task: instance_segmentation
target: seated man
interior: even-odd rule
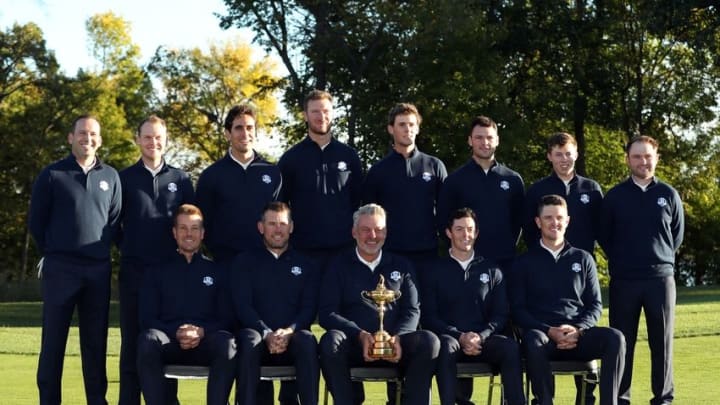
[[[386,216],[383,208],[375,204],[368,204],[358,209],[353,216],[352,235],[356,242],[356,247],[338,255],[330,264],[324,275],[319,297],[319,323],[327,331],[320,340],[320,362],[323,375],[336,404],[360,404],[365,399],[360,386],[355,386],[355,394],[348,369],[357,366],[392,366],[396,363],[409,389],[404,392],[403,405],[427,405],[429,401],[429,390],[439,350],[439,342],[436,336],[428,331],[418,331],[419,311],[418,294],[411,265],[407,260],[382,250],[386,235]],[[379,329],[379,319],[376,304],[361,297],[362,291],[371,291],[376,289],[381,276],[385,278],[385,288],[402,293],[398,300],[386,305],[383,327],[391,336],[390,341],[394,350],[394,357],[384,360],[377,360],[370,355],[374,342],[373,332]]]
[[[214,263],[199,253],[204,233],[202,213],[195,205],[183,204],[178,209],[174,217],[173,234],[176,241],[178,254],[168,262],[145,273],[141,288],[139,305],[141,333],[138,339],[138,354],[137,365],[142,392],[147,405],[167,405],[164,370],[165,364],[176,364],[210,366],[206,404],[211,405],[226,405],[235,374],[235,343],[232,334],[225,330],[228,325],[229,304],[222,286],[224,281]]]
[[[478,233],[475,223],[476,216],[470,208],[461,208],[454,212],[447,224],[446,234],[450,241],[449,256],[438,259],[426,272],[422,282],[422,326],[440,337],[440,346],[437,371],[437,379],[440,401],[442,405],[471,404],[472,379],[457,380],[457,362],[487,362],[501,370],[504,394],[508,405],[523,405],[525,401],[522,384],[522,368],[519,348],[516,341],[501,334],[507,324],[509,313],[505,282],[499,267],[491,260],[475,255],[474,246]]]
[[[517,259],[513,267],[510,288],[512,317],[522,336],[522,347],[527,358],[527,372],[535,397],[540,405],[552,404],[554,393],[550,361],[557,360],[587,361],[601,358],[600,404],[617,404],[618,390],[624,364],[625,348],[625,337],[616,329],[596,326],[602,311],[601,295],[594,261],[588,252],[572,247],[563,239],[569,220],[565,199],[557,195],[546,195],[540,199],[535,223],[540,230],[540,241]]]
[[[266,206],[257,225],[265,246],[240,254],[235,260],[231,268],[231,290],[235,315],[241,329],[237,335],[238,355],[237,402],[243,404],[256,404],[261,363],[267,365],[295,365],[299,399],[301,405],[318,405],[319,368],[316,339],[309,329],[317,313],[318,278],[315,264],[289,246],[288,241],[293,229],[290,208],[283,202],[270,202]]]

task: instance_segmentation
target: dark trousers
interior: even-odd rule
[[[270,354],[260,334],[254,329],[243,329],[238,333],[237,340],[238,348],[237,391],[237,403],[250,405],[258,403],[256,397],[258,384],[260,380],[260,371],[261,365],[294,365],[296,369],[296,379],[300,405],[318,405],[319,367],[316,338],[310,331],[304,330],[296,331],[291,338],[286,352],[279,354]]]
[[[641,308],[645,315],[651,359],[651,386],[653,397],[649,404],[656,405],[673,403],[674,395],[673,368],[673,339],[676,296],[675,280],[671,277],[636,280],[611,279],[609,294],[609,321],[611,326],[621,331],[625,336],[627,343],[627,353],[625,363],[625,370],[620,387],[620,404],[630,404],[631,386],[634,354]]]
[[[231,333],[224,331],[220,331],[209,333],[203,338],[198,346],[192,349],[182,349],[174,336],[170,337],[164,332],[156,329],[149,329],[141,333],[138,339],[138,348],[137,367],[143,395],[147,405],[164,405],[168,402],[166,380],[163,369],[166,364],[175,364],[209,366],[206,401],[206,405],[226,405],[229,397],[235,374],[236,364],[235,358],[236,352],[235,341]]]
[[[123,261],[120,268],[119,279],[120,308],[119,317],[121,337],[121,344],[119,362],[119,405],[140,405],[140,385],[137,370],[137,344],[140,331],[138,306],[139,298],[139,291],[144,271],[149,266]],[[168,391],[168,404],[173,405],[177,403],[177,379],[167,379],[166,384]]]
[[[532,386],[532,392],[540,405],[548,405],[553,404],[554,390],[550,361],[561,361],[565,360],[588,361],[595,359],[601,359],[600,404],[605,405],[616,405],[620,381],[624,367],[625,351],[625,341],[621,332],[612,328],[594,327],[586,330],[574,349],[564,350],[558,349],[556,345],[543,331],[533,329],[523,332],[522,344],[526,357],[527,374]]]
[[[457,378],[457,362],[486,362],[500,369],[502,378],[504,395],[508,405],[521,405],[525,404],[522,381],[522,367],[519,346],[514,340],[502,335],[491,335],[483,344],[481,353],[476,356],[469,356],[463,353],[458,340],[450,335],[440,335],[440,349],[437,368],[437,383],[441,405],[471,404],[470,400],[472,395],[472,379],[463,379],[461,384]],[[470,384],[469,390],[465,387],[460,386]]]
[[[111,266],[109,261],[96,264],[83,263],[79,264],[55,257],[45,257],[42,278],[43,314],[41,346],[38,365],[37,382],[39,393],[39,401],[41,405],[55,405],[61,403],[61,382],[67,338],[73,313],[76,306],[78,311],[79,331],[82,368],[87,405],[106,405],[107,378],[106,371],[106,358]]]
[[[432,377],[435,370],[440,344],[438,338],[431,332],[424,330],[417,331],[401,335],[400,340],[402,355],[400,362],[396,364],[385,361],[364,362],[362,348],[358,338],[348,338],[343,331],[336,330],[328,330],[320,340],[320,363],[323,375],[336,404],[361,404],[364,400],[364,393],[361,384],[353,384],[350,377],[350,368],[359,366],[366,367],[398,367],[408,389],[404,391],[402,405],[427,405],[429,401],[429,393]]]

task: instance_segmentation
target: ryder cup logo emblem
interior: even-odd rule
[[[297,266],[293,266],[290,271],[294,276],[298,276],[302,274],[302,270],[301,267]]]
[[[261,178],[262,181],[266,184],[270,184],[271,182],[272,181],[270,176],[266,174],[264,174]]]
[[[658,206],[663,207],[667,206],[667,204],[668,204],[666,199],[662,197],[659,197],[657,201]]]
[[[483,273],[479,276],[479,281],[483,283],[483,284],[487,284],[490,280],[489,274]]]
[[[346,171],[347,169],[347,164],[343,161],[339,161],[337,167],[339,171]]]
[[[99,182],[99,188],[103,191],[108,191],[109,189],[109,184],[107,181],[103,180]]]
[[[176,184],[177,183],[170,182],[167,187],[168,191],[172,192],[173,193],[177,192],[178,188]]]
[[[432,175],[431,177],[431,173],[427,172],[423,172],[422,175],[422,179],[426,182],[427,182],[431,181]]]
[[[390,275],[391,280],[396,281],[400,280],[401,276],[400,272],[398,271],[392,271]]]
[[[580,200],[582,203],[587,204],[590,202],[590,199],[588,194],[583,193],[583,194],[580,195]]]
[[[507,191],[508,190],[510,189],[510,186],[508,182],[504,180],[500,182],[500,188]]]
[[[580,263],[573,263],[571,267],[571,269],[572,271],[577,273],[581,271],[581,267]]]
[[[214,284],[214,280],[213,278],[209,276],[205,276],[202,281],[204,285],[208,286],[212,286]]]

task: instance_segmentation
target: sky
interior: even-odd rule
[[[252,41],[252,34],[251,30],[233,28],[223,31],[219,26],[219,20],[213,13],[224,14],[226,9],[222,0],[143,0],[0,0],[0,30],[5,31],[16,22],[22,24],[34,22],[42,29],[47,47],[54,51],[62,69],[66,74],[74,75],[78,68],[90,68],[96,65],[90,54],[86,35],[85,24],[88,18],[95,14],[111,11],[131,23],[131,40],[141,48],[143,64],[149,61],[158,46],[162,45],[171,48],[198,48],[207,49],[209,44],[232,40]]]

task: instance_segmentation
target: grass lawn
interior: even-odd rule
[[[679,288],[676,321],[675,360],[676,404],[720,404],[720,385],[716,382],[720,374],[720,287]],[[0,405],[28,405],[37,403],[37,389],[35,383],[38,350],[40,345],[40,303],[0,303]],[[69,338],[63,380],[63,404],[85,404],[80,364],[77,327],[72,327]],[[650,397],[649,357],[644,326],[641,322],[640,340],[637,345],[633,386],[634,403],[647,403]],[[118,391],[118,357],[120,341],[117,320],[117,305],[111,306],[111,326],[108,343],[108,370],[109,388],[107,398],[110,404],[117,403]],[[204,381],[182,381],[179,385],[180,400],[185,405],[204,404]],[[571,377],[557,377],[556,405],[572,404],[574,396],[574,386]],[[383,383],[366,384],[367,404],[384,404],[385,390]],[[485,403],[487,392],[487,379],[475,379],[475,403]],[[607,324],[606,312],[600,324]],[[438,403],[436,395],[432,403]],[[323,388],[321,380],[321,402]],[[499,403],[495,394],[495,403]]]

